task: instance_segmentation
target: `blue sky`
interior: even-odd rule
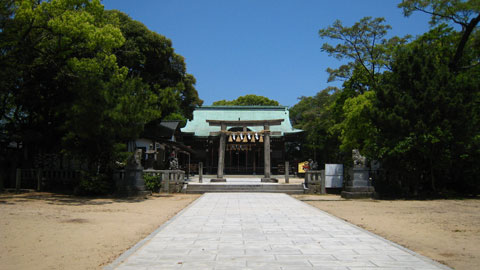
[[[176,52],[186,58],[187,71],[195,76],[197,80],[196,88],[205,105],[210,105],[213,101],[224,99],[231,100],[246,94],[261,95],[279,101],[281,105],[292,106],[297,103],[300,96],[312,96],[328,86],[340,85],[339,82],[327,83],[327,68],[340,66],[340,62],[321,51],[321,45],[329,40],[319,39],[318,30],[331,25],[337,18],[349,27],[364,16],[384,17],[393,29],[389,32],[390,36],[418,35],[427,31],[429,16],[417,13],[406,19],[397,5],[400,0],[230,0],[102,0],[106,9],[118,9],[144,24],[150,29],[171,39]]]

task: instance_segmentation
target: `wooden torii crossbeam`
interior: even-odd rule
[[[227,126],[241,127],[245,128],[248,126],[263,126],[264,142],[264,178],[262,178],[262,182],[271,182],[275,181],[271,177],[270,145],[270,136],[272,133],[270,130],[270,126],[280,125],[285,119],[272,119],[270,120],[206,120],[210,126],[220,126],[221,128],[220,132],[213,132],[209,134],[212,136],[220,136],[218,166],[217,175],[217,179],[213,179],[218,182],[222,181],[226,181],[224,177],[225,150],[226,140]],[[275,131],[274,135],[277,135]]]

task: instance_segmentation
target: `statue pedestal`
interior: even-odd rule
[[[375,192],[374,187],[370,185],[369,180],[369,172],[368,168],[353,168],[352,175],[352,180],[351,185],[345,187],[345,190],[341,192],[341,197],[349,199],[364,198],[372,198]]]
[[[143,167],[139,166],[128,166],[125,169],[125,173],[122,180],[117,181],[117,195],[122,196],[144,196],[151,195],[151,191],[146,191],[145,183],[143,177]]]

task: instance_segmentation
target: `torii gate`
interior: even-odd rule
[[[271,178],[270,146],[270,135],[276,135],[281,133],[279,132],[270,132],[270,126],[280,125],[285,119],[275,119],[271,120],[206,120],[210,126],[221,126],[221,132],[211,132],[210,135],[215,136],[220,135],[219,151],[217,177],[217,179],[211,179],[215,182],[225,182],[224,174],[225,152],[226,138],[226,134],[230,132],[227,131],[227,126],[242,127],[246,129],[247,126],[263,126],[264,130],[260,132],[264,134],[264,178],[261,179],[262,182],[278,182],[278,180]]]

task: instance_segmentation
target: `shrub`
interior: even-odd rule
[[[107,174],[100,173],[94,174],[87,172],[82,172],[81,180],[75,189],[74,192],[75,195],[104,195],[109,193],[112,189],[111,181]]]
[[[159,175],[144,174],[143,176],[147,190],[149,190],[153,192],[159,192],[161,187],[161,176]]]

